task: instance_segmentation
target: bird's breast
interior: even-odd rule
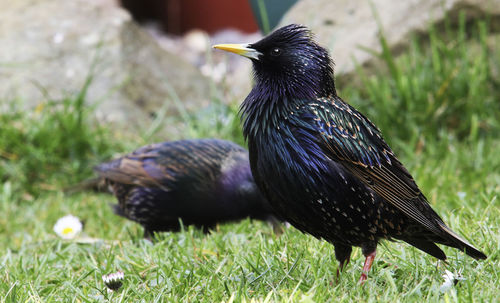
[[[309,142],[306,144],[301,140],[300,135],[295,134],[285,120],[274,129],[270,130],[256,137],[249,137],[250,158],[253,174],[270,181],[270,185],[278,190],[281,188],[287,188],[291,186],[296,186],[303,189],[320,181],[327,172],[328,168],[327,159],[318,145],[314,142]]]

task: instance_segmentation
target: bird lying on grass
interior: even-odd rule
[[[279,232],[280,225],[267,201],[261,194],[255,184],[249,167],[248,152],[240,146],[228,141],[216,139],[199,139],[197,140],[185,140],[159,143],[146,146],[115,160],[98,165],[95,169],[99,175],[109,186],[119,202],[114,208],[115,213],[141,224],[144,228],[145,237],[150,238],[154,232],[165,231],[176,231],[180,229],[180,218],[184,225],[193,225],[207,231],[218,223],[239,220],[249,217],[253,219],[266,220],[272,223],[275,230]]]
[[[402,240],[441,260],[446,259],[446,255],[435,243],[458,248],[475,259],[485,259],[486,255],[452,231],[432,209],[410,174],[400,162],[383,139],[379,129],[362,114],[341,99],[336,92],[333,75],[333,63],[327,51],[313,40],[312,35],[306,27],[292,24],[281,28],[259,41],[251,44],[221,44],[213,47],[250,58],[253,64],[255,85],[241,106],[244,136],[248,139],[251,170],[259,188],[268,199],[278,215],[302,231],[326,240],[335,246],[335,255],[340,264],[340,271],[349,261],[353,245],[360,247],[366,259],[360,281],[365,281],[375,256],[377,244],[381,239]]]

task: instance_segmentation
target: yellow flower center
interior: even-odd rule
[[[67,227],[63,229],[62,234],[66,235],[73,232],[73,228],[69,227]]]

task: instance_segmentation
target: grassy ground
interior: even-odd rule
[[[395,302],[399,301],[494,302],[500,295],[498,286],[500,251],[500,209],[498,199],[500,192],[500,101],[498,77],[500,52],[487,46],[486,38],[488,25],[484,23],[467,27],[462,23],[459,32],[449,32],[444,40],[432,29],[430,41],[415,40],[408,54],[394,60],[387,49],[382,54],[387,70],[371,77],[361,74],[362,86],[339,87],[340,95],[367,114],[381,129],[434,207],[452,229],[463,235],[489,256],[487,260],[478,262],[453,249],[444,248],[450,259],[443,263],[405,244],[382,242],[367,283],[362,287],[357,284],[363,260],[360,250],[354,249],[351,263],[338,281],[332,281],[337,268],[333,246],[290,228],[279,238],[266,223],[245,221],[220,226],[208,236],[191,228],[179,233],[164,233],[155,244],[141,240],[142,230],[138,225],[113,215],[108,205],[114,197],[96,193],[63,194],[61,188],[91,176],[91,166],[119,152],[132,150],[140,145],[160,139],[151,130],[145,130],[143,136],[125,140],[112,129],[91,122],[92,110],[84,107],[85,91],[57,105],[47,101],[31,112],[15,109],[0,114],[0,302],[93,302],[98,301],[131,302],[183,301],[188,302],[252,301],[329,302]],[[242,142],[235,106],[226,107],[219,104],[183,119],[188,138],[214,136]],[[73,213],[84,221],[84,235],[101,240],[91,243],[60,240],[51,230],[58,217]],[[101,276],[118,270],[125,272],[124,286],[118,293],[107,293]],[[440,291],[444,269],[461,273],[465,279],[447,292]],[[159,119],[152,129],[164,127]]]

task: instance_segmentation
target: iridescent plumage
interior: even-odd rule
[[[185,225],[194,225],[206,230],[213,227],[218,223],[243,219],[247,217],[277,222],[267,201],[260,193],[255,184],[250,170],[247,151],[238,145],[228,141],[213,139],[199,139],[197,140],[185,140],[159,143],[146,146],[118,159],[97,166],[96,170],[111,188],[119,202],[115,207],[115,213],[144,225],[146,237],[157,231],[177,231],[180,227],[180,218]]]
[[[445,254],[435,243],[456,247],[474,258],[485,259],[485,255],[449,229],[432,209],[409,173],[399,161],[386,143],[377,127],[360,113],[337,96],[333,78],[333,63],[327,51],[316,43],[308,29],[299,25],[290,25],[279,29],[256,43],[245,45],[245,50],[234,50],[223,45],[215,47],[245,55],[250,51],[255,75],[255,85],[243,103],[241,109],[244,133],[248,141],[251,167],[256,183],[280,216],[302,231],[324,239],[335,245],[335,252],[341,268],[348,262],[353,245],[361,247],[366,258],[362,280],[364,281],[375,255],[376,247],[380,239],[395,239],[402,240],[440,259],[446,259]]]

